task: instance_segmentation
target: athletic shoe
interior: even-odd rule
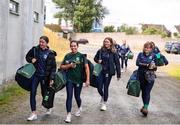
[[[142,107],[140,111],[146,118],[148,114],[148,110],[143,107]]]
[[[66,123],[70,123],[71,121],[71,114],[69,114],[65,117],[67,118],[64,120]]]
[[[102,111],[106,111],[107,109],[107,108],[106,104],[102,104],[101,108],[99,109]]]
[[[46,115],[51,115],[52,111],[52,109],[48,109],[47,108]]]
[[[37,114],[33,113],[27,118],[28,121],[32,121],[37,119]]]
[[[74,115],[78,117],[80,117],[82,111],[82,107],[78,108],[78,110]]]

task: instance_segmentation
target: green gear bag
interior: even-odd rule
[[[132,52],[129,52],[127,55],[128,59],[133,59],[134,55]]]
[[[33,64],[29,63],[30,64],[25,64],[22,68],[17,71],[17,73],[27,78],[31,78],[34,74],[36,70],[36,69]]]
[[[137,80],[130,80],[128,84],[128,89],[127,94],[132,96],[139,97],[141,88],[140,87],[140,82]]]
[[[98,76],[99,76],[99,75],[102,70],[102,65],[100,64],[95,64],[94,66],[93,75]]]
[[[58,71],[57,73],[56,71],[54,82],[52,86],[52,87],[55,91],[56,92],[57,92],[64,88],[67,80],[66,79],[66,75],[65,71]]]

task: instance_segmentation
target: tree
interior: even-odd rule
[[[104,15],[109,13],[108,12],[106,8],[102,6],[102,0],[53,0],[53,1],[60,9],[61,10],[57,13],[55,15],[56,18],[63,19],[66,21],[69,20],[72,22],[74,29],[80,32],[89,32],[91,29],[93,22],[92,20],[96,20],[98,22],[106,16]],[[81,28],[84,27],[85,25],[85,28]]]
[[[105,26],[104,28],[104,32],[115,32],[115,30],[114,26],[110,25],[112,26]]]
[[[94,18],[95,12],[94,6],[93,4],[94,0],[81,0],[80,4],[76,7],[76,10],[74,14],[74,25],[79,32],[89,32],[91,29]]]
[[[127,24],[124,24],[119,27],[117,27],[117,32],[125,32],[127,30],[128,26]]]
[[[129,26],[126,24],[125,24],[121,25],[121,26],[117,28],[117,32],[125,32],[127,35],[136,34],[138,33],[138,31],[136,27]]]

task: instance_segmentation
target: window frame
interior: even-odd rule
[[[9,12],[12,14],[19,16],[19,6],[20,4],[16,1],[14,0],[10,0],[9,3]],[[11,7],[12,4],[12,9]]]
[[[34,11],[33,14],[33,18],[34,22],[39,23],[39,13],[36,11]]]

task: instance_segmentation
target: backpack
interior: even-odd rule
[[[90,81],[91,81],[93,73],[94,67],[94,66],[90,60],[88,58],[87,60],[86,54],[83,54],[83,69],[82,76],[83,82],[86,82],[86,76],[85,65],[85,61],[86,59],[89,67],[90,75]]]

